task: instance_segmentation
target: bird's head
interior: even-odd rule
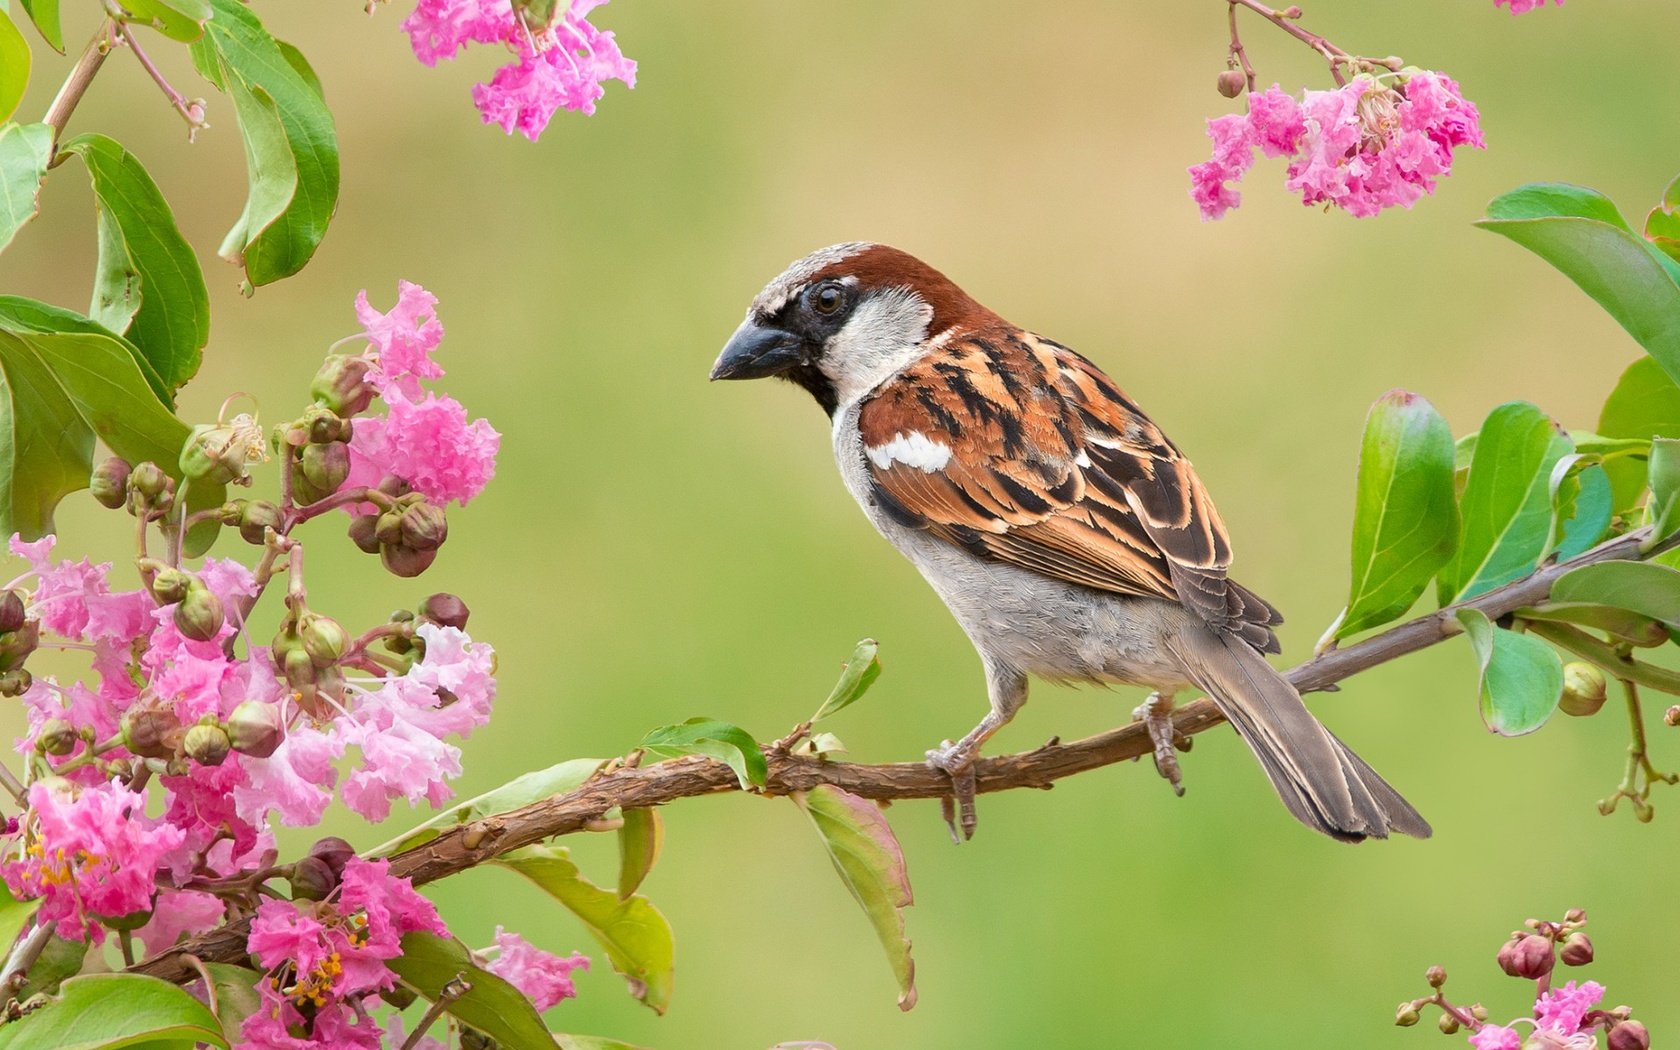
[[[752,379],[778,375],[805,388],[830,415],[914,361],[934,339],[996,318],[941,273],[903,251],[880,244],[854,242],[830,246],[801,259],[769,283],[754,299],[742,324],[729,340],[712,368],[711,379]]]

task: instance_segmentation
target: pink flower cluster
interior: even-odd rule
[[[1534,1003],[1533,1036],[1538,1045],[1566,1050],[1597,1047],[1597,1020],[1587,1023],[1588,1012],[1603,998],[1605,987],[1597,982],[1589,981],[1579,984],[1571,981],[1542,995]],[[1468,1038],[1475,1050],[1522,1050],[1524,1040],[1514,1027],[1484,1024]]]
[[[587,21],[588,14],[606,0],[573,0],[561,4],[551,25],[530,25],[524,4],[518,10],[507,0],[421,0],[403,24],[417,58],[428,67],[453,57],[468,43],[494,44],[511,50],[517,59],[497,69],[490,82],[474,86],[473,99],[485,123],[500,125],[509,135],[516,130],[535,142],[558,108],[593,114],[596,101],[604,96],[603,80],[616,79],[634,88],[637,63],[624,57],[611,32],[599,30]]]
[[[1520,15],[1544,7],[1546,0],[1494,0],[1494,7],[1508,6],[1513,15]],[[1558,5],[1562,6],[1563,0],[1554,0]]]
[[[1256,147],[1269,157],[1289,156],[1285,187],[1300,194],[1305,205],[1330,204],[1358,217],[1371,217],[1392,206],[1410,207],[1425,194],[1433,192],[1438,178],[1451,173],[1454,149],[1464,146],[1484,147],[1476,106],[1464,99],[1454,80],[1427,70],[1402,73],[1391,87],[1372,75],[1361,75],[1334,91],[1305,91],[1299,102],[1276,86],[1249,96],[1249,113],[1210,119],[1207,131],[1214,144],[1211,160],[1190,167],[1191,194],[1206,221],[1219,218],[1241,201],[1233,186],[1253,164]]]
[[[501,436],[482,418],[469,422],[465,409],[456,399],[420,389],[419,380],[441,377],[445,372],[430,356],[442,340],[443,328],[436,316],[436,298],[420,286],[402,280],[396,307],[383,315],[369,305],[365,290],[357,296],[356,313],[367,335],[368,382],[388,407],[387,416],[357,418],[350,443],[351,469],[341,488],[377,486],[384,477],[393,475],[440,506],[452,500],[464,504],[480,493],[493,476]]]
[[[575,998],[577,994],[571,975],[575,969],[589,969],[589,959],[577,951],[564,958],[534,947],[517,934],[506,932],[498,924],[494,940],[499,954],[486,968],[511,983],[534,1004],[539,1011],[544,1011],[566,999]]]

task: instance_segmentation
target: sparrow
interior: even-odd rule
[[[939,271],[891,246],[858,242],[826,247],[794,263],[756,296],[710,372],[713,381],[778,377],[803,387],[831,418],[833,447],[843,481],[876,529],[918,568],[972,641],[984,669],[991,709],[970,733],[927,752],[928,762],[952,778],[946,820],[959,808],[964,838],[975,830],[973,764],[984,743],[1011,719],[1027,700],[1029,675],[1052,681],[1138,685],[1153,691],[1133,716],[1147,723],[1159,771],[1182,793],[1170,715],[1174,694],[1189,687],[1207,694],[1251,749],[1285,806],[1302,824],[1342,841],[1432,832],[1414,807],[1306,710],[1298,692],[1262,655],[1278,652],[1276,609],[1227,575],[1232,553],[1225,526],[1189,460],[1102,370],[1070,348],[1010,323],[972,298]]]

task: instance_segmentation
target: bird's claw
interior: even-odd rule
[[[928,766],[946,774],[951,781],[952,793],[941,798],[941,814],[949,829],[954,843],[958,844],[972,837],[977,825],[975,801],[976,783],[973,769],[974,753],[947,740],[939,747],[926,752]]]
[[[1189,738],[1178,732],[1171,719],[1172,698],[1154,693],[1133,712],[1134,719],[1143,722],[1152,742],[1154,763],[1159,774],[1169,782],[1176,795],[1183,796],[1182,772],[1176,756],[1176,750],[1189,750]]]

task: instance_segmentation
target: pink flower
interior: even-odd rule
[[[345,743],[336,733],[325,732],[308,725],[299,725],[292,728],[272,755],[263,760],[242,755],[241,764],[247,774],[247,784],[233,788],[236,811],[242,819],[258,825],[263,824],[270,809],[278,812],[282,823],[292,826],[308,826],[319,822],[332,797],[330,790],[337,781],[337,771],[333,764],[344,753]]]
[[[183,934],[194,935],[208,931],[222,921],[226,908],[225,903],[213,894],[192,890],[163,889],[158,895],[152,918],[136,932],[146,947],[146,955],[154,955],[174,945]]]
[[[454,794],[446,781],[461,775],[460,750],[406,721],[393,717],[387,708],[367,720],[350,725],[343,739],[361,748],[362,763],[347,776],[340,793],[347,807],[374,822],[388,817],[392,798],[405,797],[412,806],[424,798],[436,807]]]
[[[1545,0],[1494,0],[1494,6],[1498,7],[1508,5],[1512,15],[1520,15],[1545,6]],[[1562,6],[1563,0],[1554,0],[1558,5]]]
[[[355,308],[358,319],[364,327],[374,356],[374,366],[369,375],[369,383],[382,393],[393,385],[411,400],[420,396],[419,380],[443,376],[444,370],[429,357],[443,338],[443,328],[436,314],[437,298],[422,287],[407,281],[399,281],[399,300],[389,313],[381,314],[370,307],[365,289],[358,294]]]
[[[1191,196],[1199,205],[1204,220],[1216,219],[1240,203],[1240,194],[1224,185],[1239,180],[1253,162],[1254,132],[1247,118],[1233,114],[1207,120],[1207,133],[1213,143],[1213,159],[1188,169],[1192,178]]]
[[[164,820],[182,831],[184,836],[181,846],[167,858],[167,864],[179,878],[191,876],[197,856],[224,837],[230,838],[234,855],[247,854],[257,843],[260,829],[239,815],[234,792],[248,783],[242,763],[243,756],[230,753],[218,767],[189,763],[187,775],[160,777],[168,799]]]
[[[357,419],[350,444],[352,468],[343,488],[376,486],[385,475],[395,475],[438,504],[457,501],[464,505],[481,492],[493,475],[500,436],[484,418],[468,422],[464,407],[452,398],[431,393],[412,401],[394,386],[383,393],[390,409],[388,417]]]
[[[1293,97],[1281,91],[1280,87],[1276,83],[1261,93],[1250,93],[1248,120],[1253,142],[1260,147],[1267,157],[1278,157],[1292,155],[1296,152],[1300,140],[1306,131],[1305,119],[1300,106]]]
[[[564,958],[536,948],[517,934],[505,932],[499,924],[496,929],[495,939],[499,954],[486,968],[511,983],[535,1005],[538,1011],[545,1011],[563,1000],[577,997],[571,974],[575,969],[589,969],[589,959],[576,951]]]
[[[414,10],[400,25],[409,35],[415,55],[425,65],[433,67],[441,60],[454,58],[461,47],[470,42],[499,43],[508,39],[515,30],[514,14],[508,0],[421,0]]]
[[[1569,981],[1560,988],[1554,988],[1543,995],[1535,1002],[1535,1021],[1537,1030],[1561,1036],[1575,1035],[1581,1030],[1583,1019],[1588,1011],[1602,999],[1605,992],[1604,986],[1592,980],[1578,985],[1575,981]]]
[[[146,816],[145,797],[114,782],[78,788],[60,780],[56,785],[37,781],[27,795],[34,823],[26,829],[23,848],[9,847],[0,871],[12,892],[20,899],[43,898],[39,921],[59,920],[59,935],[76,940],[103,937],[97,919],[129,915],[150,908],[162,857],[183,842],[184,831]]]
[[[38,581],[30,600],[30,614],[39,619],[42,629],[72,639],[81,638],[89,623],[88,598],[108,595],[107,575],[111,567],[109,563],[93,564],[84,558],[78,564],[67,561],[54,563],[50,557],[57,540],[52,535],[31,543],[25,543],[15,534],[9,544],[11,552],[24,558],[29,562]]]
[[[1515,1029],[1497,1025],[1485,1024],[1468,1038],[1470,1043],[1476,1050],[1521,1050],[1522,1039]]]
[[[454,733],[464,737],[489,720],[496,685],[494,677],[495,655],[493,647],[486,643],[474,642],[463,630],[424,622],[415,632],[425,645],[423,658],[412,666],[404,677],[393,681],[417,684],[424,688],[426,698],[418,713],[409,717],[437,735]],[[439,690],[447,692],[449,698],[446,703]]]

